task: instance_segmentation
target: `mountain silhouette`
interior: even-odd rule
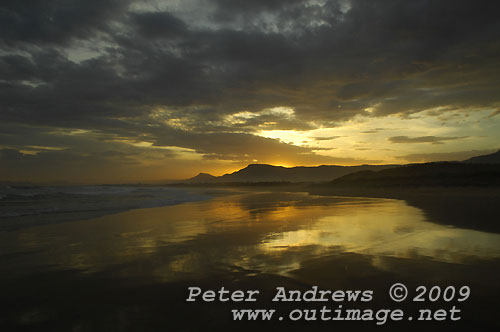
[[[235,172],[216,177],[206,173],[201,173],[190,179],[179,181],[179,183],[193,184],[242,183],[254,183],[289,182],[293,183],[306,182],[323,182],[332,183],[337,186],[342,185],[382,186],[401,185],[416,186],[429,185],[433,186],[442,185],[486,185],[500,183],[500,151],[492,154],[470,158],[463,162],[439,162],[403,165],[371,165],[349,166],[326,165],[306,167],[306,166],[287,167],[264,164],[251,164]]]
[[[288,168],[280,166],[275,166],[264,164],[251,164],[246,167],[234,173],[224,175],[219,178],[217,182],[270,182],[274,181],[283,182],[314,182],[329,181],[347,174],[365,170],[380,170],[395,166],[393,165],[385,165],[381,166],[375,165],[349,166],[324,165],[313,167],[307,167],[301,166]]]
[[[184,180],[181,182],[190,183],[213,183],[218,178],[215,176],[211,175],[207,173],[200,173],[194,177]]]
[[[500,164],[500,150],[496,152],[488,155],[484,155],[475,157],[473,157],[464,161],[466,163],[486,164]]]
[[[311,167],[298,166],[289,168],[281,166],[276,166],[265,164],[251,164],[246,167],[233,173],[227,174],[217,177],[207,174],[201,173],[195,177],[181,182],[188,183],[244,183],[267,182],[316,182],[329,181],[348,174],[361,171],[372,170],[381,170],[398,166],[396,165],[374,165],[346,166],[326,165]]]

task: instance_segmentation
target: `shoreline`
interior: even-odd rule
[[[358,185],[349,187],[345,186],[334,186],[329,183],[293,183],[289,182],[263,183],[257,183],[207,184],[183,184],[179,187],[216,188],[231,188],[241,190],[255,191],[260,190],[272,192],[304,192],[312,195],[325,196],[355,197],[370,198],[382,198],[403,200],[412,206],[421,209],[429,220],[435,223],[482,231],[500,233],[500,224],[497,220],[500,215],[500,188],[496,186],[411,186],[404,187],[400,186],[391,186],[379,187]]]
[[[422,210],[430,222],[483,231],[500,233],[500,223],[498,219],[500,212],[500,189],[496,187],[412,187],[405,188],[397,187],[382,187],[378,188],[368,187],[336,187],[314,186],[307,191],[312,194],[328,196],[350,196],[399,199],[405,201],[410,205]]]

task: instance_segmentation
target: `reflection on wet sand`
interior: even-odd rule
[[[325,289],[372,289],[377,295],[369,307],[382,308],[393,305],[385,296],[388,288],[393,282],[403,282],[414,289],[416,285],[469,285],[474,292],[469,302],[461,304],[464,314],[463,325],[470,330],[497,330],[496,313],[500,298],[497,277],[500,272],[500,235],[445,226],[428,221],[422,211],[398,200],[385,199],[313,196],[301,193],[250,193],[218,197],[213,200],[152,209],[135,210],[89,220],[28,228],[0,234],[0,281],[3,287],[0,308],[0,330],[64,331],[101,331],[228,330],[253,331],[260,328],[293,331],[343,329],[365,331],[381,327],[371,324],[357,324],[350,322],[343,325],[320,322],[295,322],[291,325],[270,322],[240,323],[231,320],[229,315],[234,303],[191,303],[185,301],[187,287],[195,285],[205,289],[258,289],[263,294],[273,294],[277,286],[308,291],[313,284]],[[387,330],[421,331],[423,325],[408,324],[386,325]],[[429,331],[457,330],[457,325],[435,324],[424,328]],[[264,297],[263,301],[254,303],[259,308],[273,308],[277,307]],[[278,310],[291,310],[298,304],[281,302]],[[415,304],[408,302],[403,304],[406,310],[415,310]]]
[[[47,270],[77,270],[86,273],[114,270],[117,276],[157,278],[166,281],[195,277],[216,271],[243,269],[253,273],[276,273],[285,275],[289,272],[299,268],[304,261],[337,253],[354,253],[378,257],[388,257],[431,260],[439,262],[458,263],[474,260],[497,259],[500,255],[500,235],[439,225],[426,220],[422,212],[399,200],[367,198],[321,197],[298,193],[253,193],[221,197],[208,201],[160,208],[136,210],[84,221],[38,227],[1,234],[1,251],[5,257],[11,257],[3,267],[14,274]],[[18,260],[18,253],[32,252]],[[372,259],[376,266],[380,260]]]

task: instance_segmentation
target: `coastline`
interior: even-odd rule
[[[459,186],[451,187],[424,186],[420,187],[365,187],[357,186],[349,187],[318,185],[308,187],[307,191],[312,194],[331,196],[343,196],[387,198],[404,200],[410,205],[423,210],[429,220],[436,223],[491,232],[500,233],[500,223],[497,218],[500,214],[500,187],[476,187],[472,186],[464,187]]]
[[[392,303],[384,296],[391,283],[403,282],[411,288],[423,283],[442,286],[466,284],[474,290],[474,298],[462,305],[464,321],[449,327],[472,324],[492,331],[499,326],[493,314],[498,305],[498,287],[494,281],[500,270],[497,235],[433,224],[425,220],[418,210],[399,200],[310,195],[306,193],[259,191],[163,207],[138,209],[87,220],[41,226],[1,234],[2,260],[0,279],[5,289],[0,315],[0,327],[13,330],[94,331],[95,326],[111,331],[130,330],[154,331],[164,328],[193,331],[211,329],[228,329],[283,328],[285,322],[236,322],[231,319],[231,310],[235,308],[276,308],[283,313],[298,308],[317,308],[321,303],[288,302],[276,304],[271,301],[277,287],[305,291],[316,285],[322,289],[369,289],[375,292],[375,299],[367,308],[388,308]],[[261,300],[255,303],[186,302],[187,289],[192,286],[208,289],[258,290],[262,293]],[[391,324],[381,328],[373,322],[316,322],[303,321],[294,323],[289,330],[303,330],[312,326],[322,329],[332,326],[364,331],[393,329]],[[409,312],[417,307],[409,301],[402,306]],[[399,326],[411,328],[416,326],[402,322]],[[350,303],[354,307],[364,307],[359,303]]]
[[[366,186],[359,185],[347,186],[332,185],[328,183],[259,182],[252,183],[242,183],[200,184],[180,184],[175,187],[212,188],[231,188],[238,190],[280,192],[305,192],[313,195],[326,196],[358,197],[373,198],[383,198],[403,200],[410,205],[423,210],[428,218],[435,223],[490,232],[500,233],[500,223],[497,218],[500,214],[500,187],[496,186]]]

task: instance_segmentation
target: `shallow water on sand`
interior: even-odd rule
[[[284,274],[299,268],[303,261],[328,254],[346,252],[370,255],[376,264],[380,264],[380,257],[389,257],[432,260],[437,262],[464,263],[476,260],[486,260],[500,257],[500,234],[481,232],[436,224],[427,220],[421,211],[399,200],[370,198],[323,197],[300,194],[253,193],[223,197],[204,202],[191,203],[168,207],[131,211],[90,220],[31,228],[2,234],[1,253],[13,255],[8,265],[12,274],[50,269],[77,270],[87,274],[116,267],[123,276],[152,276],[167,280],[199,275],[222,269],[237,269]],[[139,262],[142,267],[137,271],[134,264]],[[19,259],[21,253],[29,253]]]
[[[410,206],[400,200],[371,198],[323,197],[299,193],[261,193],[232,194],[210,200],[156,208],[134,210],[93,219],[21,229],[0,234],[1,278],[2,284],[15,289],[24,287],[18,280],[41,280],[38,276],[50,274],[56,285],[41,284],[34,286],[50,293],[52,287],[61,291],[58,278],[67,283],[85,279],[87,289],[93,289],[95,280],[105,278],[117,284],[122,280],[131,280],[140,285],[206,282],[211,277],[233,282],[256,282],[255,287],[271,287],[268,280],[272,276],[305,284],[332,288],[351,287],[361,289],[387,288],[386,280],[402,280],[412,284],[466,284],[474,286],[479,302],[490,301],[488,293],[499,294],[496,278],[500,269],[500,234],[483,232],[441,225],[428,220],[422,210]],[[67,310],[59,307],[58,300],[50,304],[52,312],[27,325],[54,320],[54,311]],[[34,305],[19,304],[19,312],[9,313],[6,320],[15,325],[19,323],[11,316],[29,313]],[[170,305],[176,305],[175,300],[166,294],[163,300]],[[57,274],[71,271],[71,276]],[[45,306],[38,304],[36,310],[42,310]],[[121,305],[110,300],[112,307]]]

